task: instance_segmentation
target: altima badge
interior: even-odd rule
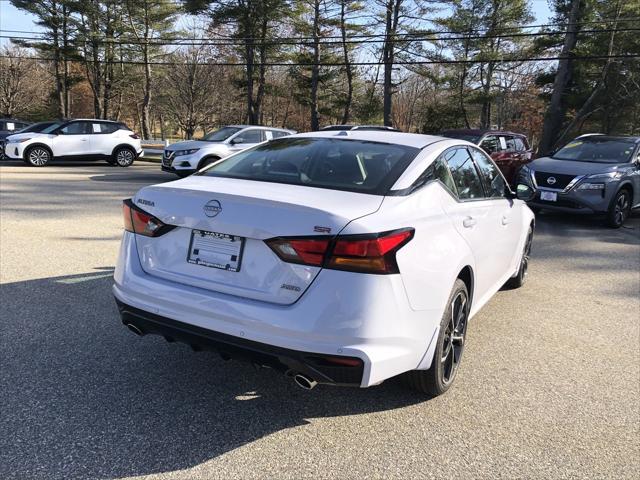
[[[211,200],[205,204],[203,208],[206,216],[210,217],[214,217],[218,215],[222,210],[221,203],[217,200]]]

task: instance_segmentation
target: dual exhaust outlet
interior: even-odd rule
[[[295,373],[293,377],[294,382],[301,388],[305,390],[311,390],[319,383],[312,378],[300,373]],[[125,326],[136,335],[141,336],[145,333],[138,327],[132,323],[126,323]],[[226,359],[228,358],[222,357]]]

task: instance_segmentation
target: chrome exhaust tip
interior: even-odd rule
[[[317,384],[317,382],[311,378],[307,377],[306,375],[300,374],[296,374],[294,377],[294,381],[297,385],[303,389],[308,390],[310,390],[314,388]]]
[[[131,323],[126,323],[125,326],[131,331],[135,334],[139,336],[143,336],[143,334],[142,330],[135,325]]]

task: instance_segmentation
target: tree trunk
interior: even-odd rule
[[[566,113],[566,106],[564,103],[563,98],[572,79],[572,62],[571,58],[577,43],[577,38],[582,11],[581,6],[581,0],[572,0],[567,29],[556,75],[554,81],[550,103],[545,116],[542,137],[538,149],[538,155],[546,155],[554,148],[559,131],[560,132]]]
[[[260,65],[259,68],[258,89],[254,106],[254,115],[258,124],[263,124],[262,104],[264,98],[266,79],[266,72],[267,50],[266,44],[268,29],[268,18],[265,11],[260,12],[262,16],[261,33],[261,44],[259,52]],[[264,3],[262,3],[262,4],[264,8]]]
[[[346,14],[345,10],[346,6],[346,0],[341,0],[340,5],[341,5],[340,18],[340,25],[343,49],[343,53],[345,66],[345,70],[347,81],[347,92],[345,102],[344,111],[341,124],[347,124],[350,117],[350,112],[353,96],[353,74],[352,67],[350,62],[348,46],[346,42]]]
[[[320,4],[320,0],[316,0],[314,4],[313,33],[313,62],[311,76],[311,90],[310,94],[311,114],[311,130],[315,131],[319,130],[318,94],[319,74],[320,53],[319,36],[320,35],[319,28]]]
[[[392,126],[392,105],[393,85],[392,81],[395,55],[395,35],[397,30],[399,18],[400,8],[402,0],[387,0],[386,8],[385,27],[385,39],[383,49],[383,62],[384,66],[383,81],[383,121],[385,126]]]
[[[150,114],[151,92],[151,66],[149,62],[149,56],[148,52],[149,46],[147,42],[144,49],[144,68],[145,74],[142,110],[142,132],[143,138],[148,139],[152,138],[150,127]]]
[[[254,47],[250,44],[255,40],[251,39],[245,39],[246,73],[246,98],[247,110],[246,115],[247,123],[251,125],[257,124],[254,113],[253,91],[254,73]],[[244,30],[248,32],[252,30]]]

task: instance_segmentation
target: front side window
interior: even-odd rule
[[[238,136],[233,139],[233,142],[237,144],[253,144],[262,142],[263,140],[262,130],[254,129],[246,130],[238,134]]]
[[[500,143],[497,136],[487,136],[482,142],[480,146],[484,150],[488,153],[491,154],[498,152],[502,149],[500,147]]]
[[[505,196],[506,188],[506,183],[498,168],[492,160],[482,152],[476,149],[470,148],[469,151],[477,166],[481,173],[481,178],[487,197],[494,198],[501,198]]]
[[[520,137],[514,137],[515,150],[519,152],[525,151],[527,150],[527,146],[525,145],[524,140]]]
[[[69,135],[80,134],[85,134],[92,133],[92,128],[91,123],[87,122],[74,122],[67,125],[61,129],[61,133]]]
[[[215,165],[195,175],[226,177],[350,191],[380,195],[385,194],[420,151],[416,148],[398,145],[348,139],[283,137],[254,147],[229,157]]]
[[[459,198],[463,200],[479,199],[484,197],[484,193],[482,183],[473,161],[466,148],[456,148],[445,153],[445,159],[449,167]]]
[[[635,143],[631,141],[596,136],[583,139],[574,140],[553,154],[551,158],[561,160],[603,163],[625,163],[630,161],[635,148]]]

